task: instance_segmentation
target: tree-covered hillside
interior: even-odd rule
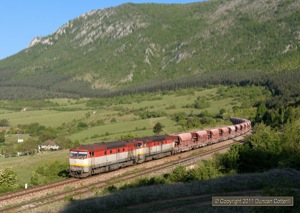
[[[296,70],[300,68],[300,30],[299,26],[300,14],[300,3],[296,0],[247,0],[243,1],[235,0],[213,0],[203,2],[187,4],[135,4],[129,3],[116,7],[92,11],[68,22],[51,35],[35,38],[26,49],[15,55],[0,61],[0,83],[2,92],[1,98],[6,99],[27,98],[97,96],[129,87],[131,91],[133,86],[139,84],[156,89],[163,85],[172,83],[183,77],[190,76],[197,79],[208,78],[211,74],[227,76],[227,72],[246,73],[275,73]]]

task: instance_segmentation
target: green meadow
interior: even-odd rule
[[[58,127],[62,125],[62,123],[66,123],[70,122],[76,118],[80,118],[84,117],[85,110],[71,111],[46,110],[42,109],[43,110],[36,110],[17,112],[9,112],[2,114],[0,114],[0,119],[8,119],[10,123],[11,126],[16,126],[20,124],[23,124],[38,123],[45,126],[50,127]]]
[[[0,169],[8,167],[10,167],[16,172],[17,176],[18,183],[23,186],[27,183],[29,184],[30,182],[32,173],[40,167],[42,167],[48,164],[54,163],[55,161],[59,161],[63,163],[67,163],[68,161],[68,150],[59,150],[61,151],[51,152],[43,152],[36,155],[25,156],[6,158],[0,158]]]

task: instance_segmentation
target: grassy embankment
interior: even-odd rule
[[[205,180],[182,184],[154,185],[123,190],[103,196],[98,196],[83,200],[71,200],[65,207],[66,201],[62,202],[62,206],[48,206],[42,210],[52,212],[71,212],[75,213],[80,212],[109,212],[113,213],[124,212],[138,213],[151,212],[226,212],[299,212],[299,206],[300,196],[299,192],[300,182],[300,172],[292,169],[275,169],[270,171],[262,173],[243,174],[233,175],[215,179]],[[236,206],[217,207],[212,205],[212,196],[294,196],[294,206],[282,207],[268,207],[250,206],[246,207]]]

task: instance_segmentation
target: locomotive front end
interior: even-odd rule
[[[86,151],[78,151],[70,150],[69,162],[70,166],[69,171],[71,176],[74,177],[80,178],[89,176],[91,172],[91,159],[88,152]]]

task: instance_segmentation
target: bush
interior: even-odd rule
[[[17,187],[17,175],[15,171],[13,171],[11,167],[6,167],[8,168],[0,169],[0,190],[1,194],[3,192],[13,191],[12,190]]]
[[[134,113],[134,114],[139,116],[143,119],[154,118],[165,116],[168,115],[165,112],[161,111],[152,111],[144,110],[147,108],[141,108],[137,110]]]
[[[187,173],[186,168],[184,166],[180,165],[181,166],[177,166],[169,175],[168,179],[172,182],[176,183],[177,182],[185,182]]]
[[[128,140],[132,139],[137,138],[137,135],[131,133],[127,133],[129,134],[123,135],[119,138],[121,139],[119,140]]]
[[[5,133],[4,132],[0,132],[0,143],[4,143],[5,141]]]
[[[87,128],[88,127],[87,123],[80,121],[77,126],[79,128]]]
[[[58,161],[56,161],[52,163],[47,165],[41,166],[34,172],[32,173],[31,182],[32,185],[49,183],[50,182],[55,181],[68,176],[68,171],[69,165],[67,162],[63,163]]]
[[[201,109],[208,108],[210,105],[211,104],[202,98],[198,97],[197,100],[195,100],[194,104],[194,108],[199,109]]]
[[[172,120],[177,121],[175,122],[180,122],[181,120],[185,120],[187,116],[188,115],[184,112],[179,112],[172,115]]]

